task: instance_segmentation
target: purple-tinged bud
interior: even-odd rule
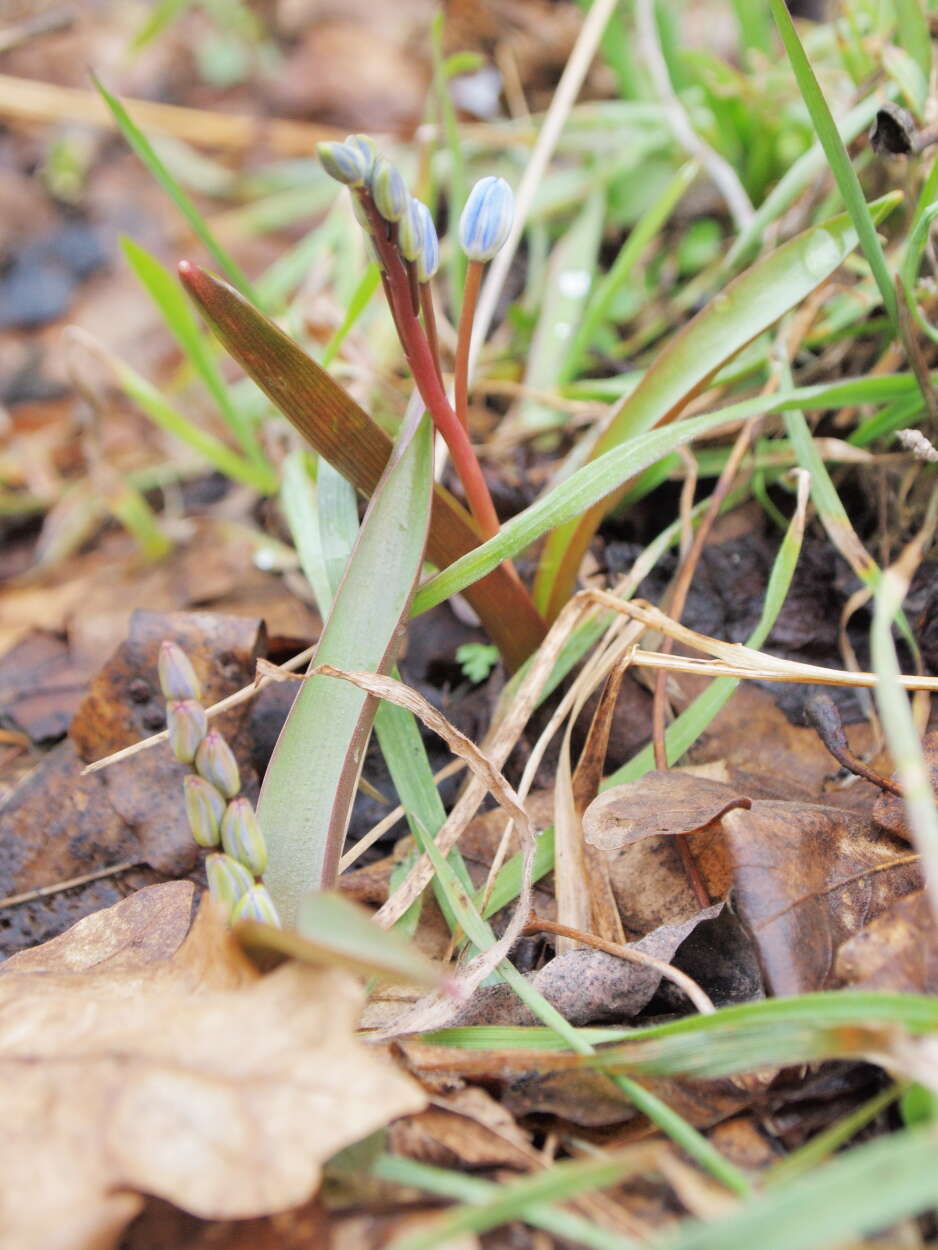
[[[167,705],[167,724],[170,746],[176,759],[184,763],[191,763],[195,756],[208,731],[208,723],[205,709],[192,698],[178,701],[170,701]]]
[[[398,169],[386,159],[379,157],[376,161],[370,176],[369,185],[375,205],[382,217],[389,222],[399,222],[403,216],[409,199],[409,194],[404,180]]]
[[[366,134],[354,134],[346,137],[345,146],[357,151],[362,159],[365,172],[365,182],[369,180],[377,155],[377,150],[374,141]]]
[[[229,915],[237,902],[256,886],[253,877],[243,865],[226,854],[216,853],[206,856],[205,865],[209,888],[212,898],[226,909]]]
[[[440,256],[438,235],[429,209],[422,201],[416,200],[417,212],[420,222],[421,247],[416,259],[416,265],[418,280],[422,283],[429,281],[436,272],[439,266]]]
[[[201,696],[201,688],[199,680],[186,653],[176,644],[167,640],[161,643],[158,658],[158,675],[163,696],[168,700],[199,700]]]
[[[245,920],[252,920],[279,928],[281,924],[276,908],[266,887],[262,884],[257,884],[242,896],[234,906],[231,917],[232,924]]]
[[[251,801],[243,796],[234,799],[229,803],[223,817],[221,827],[222,846],[227,854],[241,862],[256,876],[262,875],[267,865],[267,847]]]
[[[500,177],[489,176],[477,181],[470,193],[460,219],[459,233],[461,246],[470,260],[484,262],[492,259],[502,246],[510,233],[514,212],[512,191],[508,183]]]
[[[317,153],[321,164],[328,175],[340,183],[352,187],[363,186],[369,171],[369,166],[359,148],[346,143],[320,142],[317,146]]]
[[[225,811],[225,799],[210,782],[199,776],[190,774],[185,777],[183,782],[186,813],[194,841],[201,847],[210,848],[218,845],[220,840],[221,821]]]
[[[240,789],[240,776],[237,762],[229,746],[221,734],[216,730],[210,730],[204,738],[195,754],[194,764],[197,772],[214,786],[227,798],[233,798]]]

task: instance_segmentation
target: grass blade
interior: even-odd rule
[[[374,702],[348,683],[317,675],[304,682],[281,733],[262,786],[257,811],[270,851],[265,880],[286,926],[294,926],[302,897],[333,882],[375,709]],[[422,419],[387,470],[373,496],[312,663],[373,672],[388,672],[400,642],[401,628],[421,568],[429,520],[432,485],[432,431],[428,420]]]
[[[159,310],[168,328],[215,401],[226,424],[247,455],[262,464],[266,463],[253,430],[238,410],[202,334],[191,308],[177,282],[153,256],[128,237],[121,238],[121,247],[135,274]],[[270,489],[275,489],[276,479],[272,469]]]
[[[235,285],[250,299],[257,302],[251,283],[240,268],[217,241],[193,202],[169,172],[144,134],[136,125],[119,99],[107,90],[96,75],[92,72],[93,83],[110,111],[126,141],[183,215],[196,235]]]
[[[184,284],[224,346],[313,447],[365,496],[372,494],[390,456],[391,440],[323,369],[307,356],[287,335],[225,283],[193,265],[185,263],[179,269]],[[540,643],[546,630],[527,596],[507,572],[496,568],[488,578],[474,586],[467,596],[511,669],[519,666]],[[445,567],[479,545],[479,534],[467,513],[446,490],[436,485],[427,555],[438,567]]]
[[[896,325],[897,312],[895,291],[874,221],[864,196],[858,177],[844,145],[825,98],[799,38],[793,21],[784,0],[768,0],[804,101],[845,205],[856,230],[860,246],[869,264],[890,320]]]
[[[857,244],[857,234],[848,217],[843,215],[811,228],[760,260],[733,282],[672,339],[634,391],[618,409],[593,449],[593,459],[640,433],[672,419],[728,359],[775,322],[829,277]],[[535,602],[552,619],[570,596],[579,564],[595,531],[618,491],[588,507],[584,515],[561,526],[550,536],[542,555],[535,586]],[[873,205],[878,220],[899,203],[900,196],[891,194]]]

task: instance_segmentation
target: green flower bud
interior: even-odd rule
[[[373,228],[372,224],[358,195],[352,195],[352,204],[353,214],[359,224],[368,235],[373,235]]]
[[[423,219],[418,206],[419,202],[414,197],[409,197],[404,213],[400,220],[399,225],[398,237],[399,249],[404,259],[411,262],[416,261],[422,248]]]
[[[178,701],[170,701],[167,705],[167,724],[170,746],[176,759],[184,763],[191,763],[195,756],[208,731],[208,724],[205,709],[192,698]]]
[[[365,171],[364,175],[366,183],[369,179],[377,156],[377,151],[375,143],[367,134],[354,134],[346,137],[345,146],[353,149],[359,153],[362,159]]]
[[[190,774],[185,777],[183,782],[186,813],[193,838],[198,845],[205,848],[210,848],[219,844],[221,821],[225,811],[225,800],[216,788],[204,778]]]
[[[216,730],[211,730],[206,735],[196,751],[194,761],[196,771],[219,790],[227,798],[233,798],[240,789],[240,776],[237,762],[229,746],[221,734]]]
[[[258,884],[240,898],[233,908],[231,919],[233,924],[243,920],[251,920],[267,924],[279,928],[281,924],[277,911],[268,891],[264,885]]]
[[[347,143],[321,142],[317,146],[317,153],[321,164],[328,175],[337,181],[351,187],[364,185],[369,169],[368,165],[360,149]]]
[[[158,658],[158,674],[162,693],[167,700],[199,700],[201,696],[201,688],[199,680],[186,654],[177,644],[167,640],[161,643]]]
[[[471,191],[460,219],[459,233],[461,246],[468,257],[474,261],[488,261],[497,253],[504,243],[511,229],[513,218],[513,194],[508,183],[500,177],[488,176],[478,181]]]
[[[417,275],[420,282],[428,282],[437,271],[440,258],[438,237],[431,213],[427,206],[420,200],[415,201],[420,222],[421,249],[416,258]]]
[[[262,875],[267,863],[267,847],[252,804],[248,798],[242,796],[234,799],[229,803],[222,819],[221,828],[222,845],[227,854],[241,862],[256,876]]]
[[[382,217],[389,222],[401,221],[407,206],[409,195],[404,179],[397,168],[384,158],[379,157],[375,162],[369,182],[370,188],[375,205]]]
[[[255,887],[254,879],[242,864],[225,854],[216,853],[206,856],[205,865],[209,888],[212,898],[226,909],[230,916],[231,910],[239,901]]]

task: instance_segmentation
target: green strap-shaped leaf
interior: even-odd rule
[[[392,441],[329,375],[280,329],[227,284],[194,265],[184,263],[179,267],[182,281],[224,346],[310,444],[363,494],[370,496],[390,457]],[[505,570],[498,568],[466,594],[510,668],[517,668],[539,645],[546,631],[527,594]],[[469,515],[447,491],[438,485],[434,489],[431,525],[427,548],[428,558],[442,569],[479,545],[480,537]]]
[[[673,419],[726,361],[800,302],[835,271],[857,244],[857,234],[845,213],[821,225],[810,228],[752,266],[718,295],[671,340],[637,387],[619,407],[593,448],[592,460],[653,427]],[[592,506],[581,516],[556,529],[545,546],[535,587],[535,603],[551,619],[558,613],[571,594],[580,562],[603,516],[618,498],[618,491]],[[880,221],[902,198],[894,193],[870,206],[874,220]]]
[[[376,703],[349,683],[319,675],[304,681],[284,726],[265,775],[257,810],[270,855],[265,880],[286,927],[295,927],[303,896],[333,884],[374,715]],[[403,445],[394,456],[374,493],[311,664],[329,664],[341,669],[388,673],[394,663],[411,599],[423,562],[432,493],[432,426],[422,417],[415,432],[402,434]]]

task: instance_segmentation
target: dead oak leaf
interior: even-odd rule
[[[735,808],[749,808],[752,800],[725,783],[675,770],[652,770],[637,780],[612,787],[592,802],[586,810],[583,820],[584,837],[589,844],[603,850],[618,850],[644,838],[663,835],[672,836],[688,834],[703,828]]]
[[[926,891],[917,891],[899,899],[840,947],[836,962],[836,972],[841,981],[855,987],[893,992],[938,994],[938,931]]]
[[[189,883],[173,883],[144,890],[115,907],[88,917],[54,942],[11,959],[0,970],[0,1112],[6,1129],[0,1149],[0,1218],[6,1245],[75,1250],[106,1250],[143,1205],[142,1194],[155,1194],[202,1218],[248,1218],[296,1207],[315,1193],[325,1159],[403,1114],[423,1109],[426,1097],[411,1079],[353,1037],[364,995],[349,975],[288,962],[262,978],[235,945],[209,902],[184,938],[180,935],[192,901]]]
[[[734,810],[722,819],[728,848],[734,867],[734,894],[736,911],[755,939],[768,993],[777,997],[833,988],[839,984],[834,964],[839,947],[902,896],[920,888],[921,876],[917,858],[902,841],[877,829],[871,820],[840,809],[797,802],[756,801],[750,810]]]

